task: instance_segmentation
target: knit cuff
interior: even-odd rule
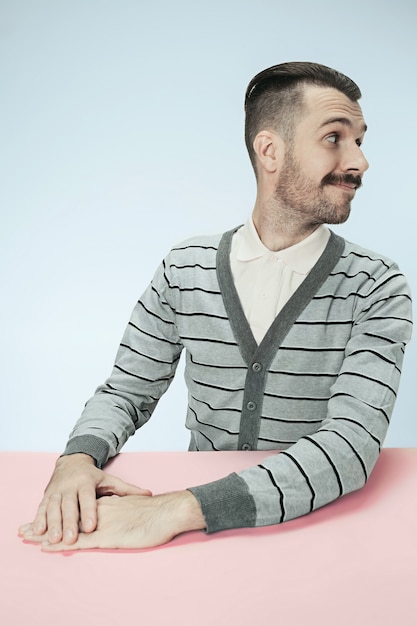
[[[93,435],[85,434],[87,435],[77,436],[69,440],[63,453],[62,456],[80,453],[87,454],[93,458],[97,467],[100,468],[108,461],[109,446],[106,441]]]
[[[203,485],[189,488],[199,503],[203,513],[206,523],[206,532],[210,533],[227,529],[245,527],[253,527],[256,523],[256,505],[245,481],[234,473],[222,479]]]

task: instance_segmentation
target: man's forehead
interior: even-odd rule
[[[366,130],[366,126],[361,108],[358,102],[350,100],[346,95],[334,88],[307,85],[304,92],[305,112],[306,110],[305,120],[309,120],[319,127],[329,124],[339,122],[346,125],[353,125],[359,129]]]

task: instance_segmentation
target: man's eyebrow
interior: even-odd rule
[[[321,124],[320,128],[329,125],[336,123],[339,123],[346,126],[351,127],[353,126],[352,122],[349,118],[341,117],[334,117],[326,120]],[[363,126],[362,131],[364,134],[367,130],[368,126],[364,123]]]

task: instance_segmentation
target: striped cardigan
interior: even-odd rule
[[[192,238],[172,249],[136,306],[122,340],[110,378],[94,394],[72,432],[64,454],[83,452],[92,455],[99,467],[118,452],[131,434],[148,420],[172,380],[183,348],[186,353],[185,377],[188,390],[187,428],[191,431],[190,450],[271,450],[271,455],[259,465],[208,484],[190,488],[201,505],[208,532],[235,527],[268,525],[279,523],[307,513],[364,485],[379,455],[396,398],[405,346],[411,336],[411,299],[406,280],[391,260],[347,242],[333,233],[322,256],[276,318],[258,347],[240,305],[230,269],[230,248],[234,230],[218,236]]]

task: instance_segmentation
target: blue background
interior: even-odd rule
[[[221,232],[247,220],[255,199],[255,183],[243,141],[243,95],[250,78],[264,67],[290,60],[311,60],[332,66],[351,76],[363,90],[362,106],[369,128],[363,149],[371,165],[347,223],[334,229],[343,236],[396,259],[416,294],[416,117],[417,3],[413,0],[352,0],[348,4],[325,0],[284,2],[265,0],[160,1],[108,0],[1,0],[0,5],[0,152],[1,394],[0,447],[6,450],[61,450],[88,397],[109,374],[121,336],[135,302],[151,278],[158,263],[173,244],[193,234]],[[127,445],[127,449],[185,449],[189,443],[184,423],[186,396],[181,371],[150,422]],[[386,446],[417,446],[417,426],[414,388],[417,363],[416,346],[413,342],[408,349],[399,397]]]

